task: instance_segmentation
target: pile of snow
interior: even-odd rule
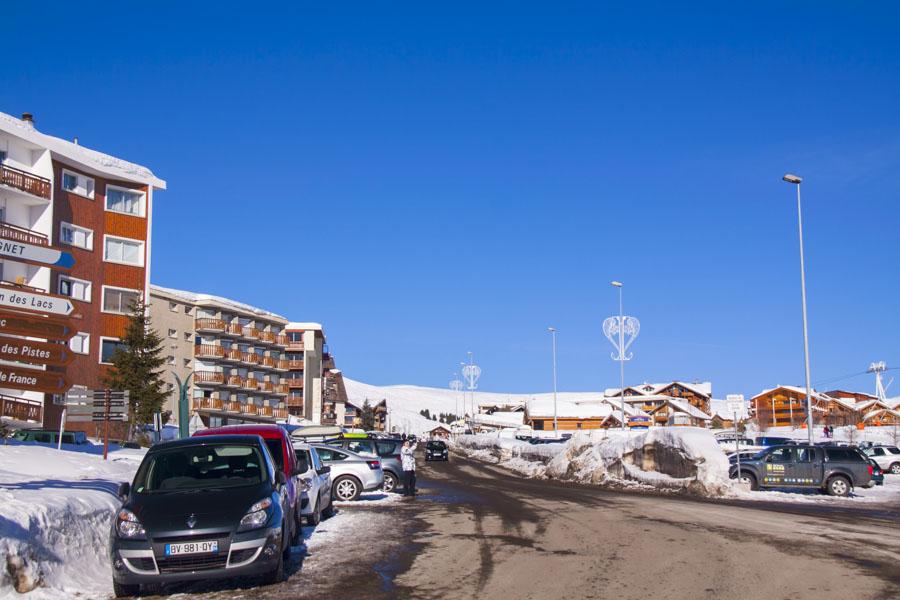
[[[541,477],[610,486],[639,486],[660,490],[679,491],[706,496],[732,495],[735,487],[728,477],[729,462],[709,430],[691,427],[665,427],[640,431],[599,430],[578,433],[564,444],[550,444],[532,445],[526,442],[485,435],[477,436],[460,436],[455,442],[456,448],[473,457],[489,460],[532,477]]]
[[[76,596],[103,597],[111,594],[111,568],[106,551],[112,516],[121,504],[116,495],[119,482],[131,481],[143,455],[141,450],[121,450],[110,453],[110,460],[104,461],[100,455],[102,449],[95,446],[69,446],[61,451],[45,446],[12,442],[7,446],[0,446],[0,597],[17,597],[16,592],[30,592],[28,598],[70,598]]]
[[[861,430],[853,426],[834,427],[834,438],[826,438],[822,427],[816,426],[813,430],[813,443],[834,441],[858,444],[870,443],[892,445],[900,444],[900,427],[886,426],[877,427],[872,425]],[[753,437],[762,435],[774,437],[785,437],[806,443],[808,440],[807,428],[797,427],[782,426],[782,427],[767,427],[764,433],[760,433],[754,429],[748,428],[747,437]]]

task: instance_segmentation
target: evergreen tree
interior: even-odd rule
[[[159,412],[168,394],[165,390],[160,369],[165,361],[161,354],[163,347],[163,339],[152,327],[143,301],[138,301],[132,304],[132,312],[122,341],[122,345],[113,355],[110,361],[112,365],[104,377],[104,385],[113,390],[128,390],[130,403],[129,420],[132,425],[152,423],[154,413]]]
[[[375,411],[367,399],[366,399],[362,407],[360,417],[363,430],[368,431],[373,431],[375,428]]]

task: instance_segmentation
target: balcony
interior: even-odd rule
[[[289,360],[288,368],[291,370],[304,370],[304,360],[300,359],[301,360]]]
[[[209,318],[199,318],[195,320],[195,329],[199,332],[224,332],[226,327],[225,321],[221,319]]]
[[[301,341],[296,341],[288,340],[285,345],[287,351],[304,351],[304,343]]]
[[[287,346],[289,342],[288,337],[287,335],[283,334],[277,334],[276,337],[276,341],[275,343],[280,346]]]
[[[258,340],[260,337],[260,330],[253,327],[245,326],[243,328],[242,335],[247,338],[254,340]]]
[[[288,378],[281,381],[286,382],[289,388],[303,388],[303,378]]]
[[[224,403],[224,410],[230,412],[240,413],[242,410],[241,402],[237,401],[229,401]]]
[[[215,398],[194,398],[192,401],[192,410],[223,410],[223,401]]]
[[[49,241],[46,235],[28,229],[19,227],[5,222],[0,222],[0,238],[40,246],[49,246]]]
[[[226,328],[224,332],[228,335],[237,336],[241,336],[243,331],[243,326],[238,323],[229,323]]]
[[[21,421],[31,421],[42,422],[42,402],[2,395],[0,398],[0,416],[7,417]]]
[[[262,357],[260,364],[264,367],[271,368],[275,369],[277,362],[274,358],[270,357]]]
[[[208,385],[224,385],[224,374],[220,372],[208,371],[195,371],[194,376],[194,383],[201,386]]]
[[[220,359],[225,357],[225,349],[221,346],[210,344],[200,344],[194,346],[194,356],[198,358],[213,359]]]
[[[260,416],[265,416],[269,417],[273,416],[273,408],[270,406],[256,406],[256,414]]]
[[[261,358],[254,352],[247,352],[242,354],[242,359],[241,357],[242,362],[247,364],[254,365],[259,364]]]
[[[243,387],[243,379],[239,376],[233,375],[228,377],[227,384],[229,387]]]
[[[51,198],[51,189],[52,185],[50,180],[45,178],[34,175],[7,165],[0,165],[0,183],[35,196],[48,200]]]
[[[276,419],[287,419],[289,413],[286,408],[273,408],[273,417]]]
[[[303,400],[302,396],[291,395],[286,399],[286,403],[288,407],[303,407]]]
[[[274,385],[273,393],[280,395],[285,395],[289,394],[290,388],[288,385],[281,383]]]
[[[239,349],[232,348],[227,351],[224,356],[225,360],[236,362],[240,362],[242,360],[243,354]]]
[[[242,389],[253,390],[257,390],[259,386],[259,381],[253,377],[249,377],[244,379],[241,385]]]
[[[259,384],[259,390],[265,393],[272,393],[274,390],[274,383],[267,381],[260,381]]]
[[[259,331],[259,340],[264,343],[274,344],[276,340],[276,334],[272,332],[264,331]]]
[[[290,366],[290,361],[289,361],[285,359],[279,359],[275,367],[278,370],[286,371],[289,370]]]

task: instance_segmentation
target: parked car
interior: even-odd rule
[[[854,486],[864,487],[871,481],[873,469],[868,460],[859,450],[849,447],[821,447],[803,444],[773,446],[761,452],[750,460],[741,463],[740,479],[750,484],[751,489],[792,487],[811,488],[818,488],[836,496],[847,496]],[[737,464],[730,467],[730,477],[737,478]]]
[[[740,454],[740,459],[742,463],[754,459],[760,452],[756,450],[733,452],[728,455],[729,462],[732,464],[736,464],[737,460],[737,455]]]
[[[866,455],[872,459],[885,471],[894,474],[900,474],[900,448],[893,446],[872,446],[862,450]]]
[[[12,439],[19,441],[58,444],[59,442],[59,430],[45,429],[22,429],[13,434]],[[62,436],[62,443],[67,444],[86,444],[88,441],[86,433],[81,431],[63,431]]]
[[[261,574],[269,584],[284,579],[284,564],[290,553],[289,533],[291,522],[286,488],[287,478],[276,466],[263,439],[253,435],[216,435],[189,438],[157,445],[149,449],[139,467],[132,483],[122,483],[118,493],[123,502],[113,521],[109,548],[115,597],[132,596],[141,593],[141,586],[200,579],[204,580]]]
[[[332,498],[341,501],[348,501],[357,500],[362,492],[375,490],[381,488],[384,482],[384,473],[379,459],[368,456],[362,456],[344,449],[324,444],[311,444],[317,451],[324,465],[331,466],[332,488]]]
[[[873,468],[872,478],[870,483],[864,487],[870,488],[875,486],[884,484],[884,472],[878,464],[869,456],[868,461]]]
[[[301,516],[306,518],[307,525],[314,526],[319,524],[321,518],[330,518],[334,512],[332,493],[331,467],[323,464],[316,449],[307,444],[294,442],[293,447],[299,467],[298,472],[301,490]]]
[[[763,436],[755,438],[755,445],[765,447],[781,445],[790,445],[797,443],[793,440],[785,437],[779,437]]]
[[[300,540],[301,530],[299,466],[287,431],[280,426],[263,424],[245,424],[211,428],[195,432],[194,437],[225,434],[258,436],[263,439],[271,455],[277,469],[285,474],[286,481],[285,488],[287,495],[287,512],[289,519],[289,540],[296,545]]]
[[[339,437],[327,440],[323,443],[336,447],[342,448],[360,455],[378,458],[381,462],[381,466],[384,473],[383,491],[388,492],[393,492],[401,480],[402,472],[401,456],[400,452],[403,442],[401,438],[378,438],[368,434],[344,434]]]
[[[441,461],[448,461],[449,457],[448,447],[446,442],[438,440],[427,441],[425,448],[424,455],[426,461],[438,460]]]

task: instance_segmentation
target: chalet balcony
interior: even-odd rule
[[[269,368],[275,368],[277,363],[276,359],[269,357],[262,357],[260,362],[261,366]]]
[[[49,246],[49,241],[46,235],[24,228],[4,222],[0,222],[0,238],[13,241],[41,246]]]
[[[288,378],[281,381],[286,382],[289,388],[303,388],[303,378]]]
[[[34,175],[7,165],[0,165],[0,184],[7,186],[46,200],[50,200],[52,184],[50,180],[45,178]]]
[[[297,396],[291,395],[286,399],[286,403],[288,407],[303,407],[303,400],[302,396]]]
[[[0,416],[6,417],[22,421],[31,421],[42,422],[43,408],[42,402],[15,397],[10,396],[0,395]]]
[[[238,323],[228,323],[224,332],[226,335],[235,336],[241,336],[243,333],[243,326]]]
[[[274,344],[276,340],[276,335],[274,332],[264,331],[259,331],[259,340],[264,343]]]
[[[222,385],[224,384],[224,374],[220,372],[210,371],[195,371],[194,376],[194,383],[199,386]]]
[[[256,378],[249,377],[244,379],[241,386],[244,389],[256,391],[259,387],[259,382]]]
[[[192,410],[223,410],[223,401],[215,398],[194,398],[192,401]]]
[[[288,368],[291,370],[304,370],[304,360],[300,359],[301,360],[289,360]]]
[[[287,395],[290,391],[290,387],[286,384],[281,383],[274,385],[273,393],[280,395]]]
[[[254,327],[250,327],[244,326],[242,333],[243,337],[248,338],[252,340],[258,340],[260,337],[260,330]]]
[[[209,318],[197,318],[195,321],[195,329],[199,332],[218,332],[220,333],[225,331],[226,325],[225,321],[221,319]]]
[[[225,357],[225,351],[222,346],[211,344],[200,344],[194,346],[194,356],[198,358],[211,359],[221,359]]]

